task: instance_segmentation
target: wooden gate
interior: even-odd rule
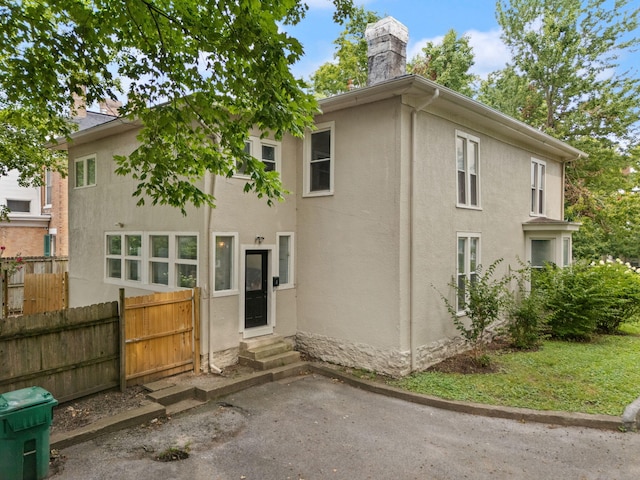
[[[127,386],[140,384],[187,371],[199,371],[199,289],[165,293],[158,293],[151,295],[124,299],[124,315],[125,361],[126,382]]]
[[[23,314],[27,315],[52,311],[57,311],[66,309],[68,304],[68,272],[62,273],[28,274],[24,274]]]

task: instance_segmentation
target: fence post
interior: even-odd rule
[[[8,273],[6,270],[2,272],[2,298],[3,306],[2,317],[6,319],[8,318],[9,307],[8,304]]]
[[[120,355],[120,389],[122,393],[126,390],[126,341],[125,334],[126,336],[125,327],[125,289],[120,287],[119,292],[119,335],[120,349],[119,347]]]
[[[200,374],[200,367],[201,369],[200,360],[200,287],[193,288],[193,326],[194,358],[194,372],[196,375]]]

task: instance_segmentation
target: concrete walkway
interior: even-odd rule
[[[317,365],[301,365],[252,375],[218,387],[225,391],[223,401],[212,391],[205,393],[212,396],[207,403],[171,418],[169,422],[119,430],[62,450],[65,460],[62,471],[53,477],[65,479],[144,479],[148,478],[203,479],[385,479],[389,478],[444,479],[532,479],[555,478],[598,479],[640,479],[640,435],[619,432],[621,418],[536,412],[519,409],[496,409],[412,395],[371,382],[357,380]],[[153,459],[169,447],[188,449],[190,456],[186,460],[164,463]]]

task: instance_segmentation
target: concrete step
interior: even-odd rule
[[[175,385],[170,387],[154,391],[147,394],[147,398],[164,406],[170,405],[188,399],[193,399],[195,396],[195,387],[191,386]]]
[[[270,345],[284,341],[282,335],[267,335],[258,337],[241,341],[239,347],[240,353],[262,347],[266,345]]]
[[[240,355],[247,358],[254,360],[264,359],[273,356],[293,350],[292,344],[282,341],[277,343],[265,345],[255,348],[241,352]]]
[[[241,365],[246,365],[258,370],[267,370],[298,362],[300,361],[300,353],[296,351],[289,351],[261,359],[253,359],[241,356],[240,356],[238,360]]]
[[[199,406],[205,404],[206,402],[198,400],[194,398],[184,399],[172,404],[166,406],[166,415],[170,416],[181,412],[186,411]]]

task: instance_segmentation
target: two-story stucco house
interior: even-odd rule
[[[116,300],[120,286],[125,288],[127,296],[194,286],[202,287],[202,361],[213,369],[236,362],[240,340],[275,334],[295,338],[298,348],[320,359],[397,375],[424,368],[440,359],[457,334],[438,292],[447,292],[451,278],[471,275],[479,264],[487,265],[499,258],[515,266],[518,258],[538,263],[546,259],[564,265],[571,259],[571,234],[578,226],[563,220],[564,164],[583,153],[520,122],[421,77],[404,74],[404,49],[408,38],[405,28],[390,17],[369,28],[371,86],[322,100],[315,128],[302,139],[287,136],[280,141],[261,139],[258,132],[248,132],[247,149],[281,174],[284,185],[291,193],[284,202],[272,207],[243,191],[244,177],[203,177],[200,186],[208,192],[214,188],[218,208],[190,208],[186,217],[170,207],[135,206],[133,180],[114,174],[113,155],[131,153],[136,147],[137,123],[117,120],[78,132],[68,146],[71,179],[70,198],[70,297],[73,306]],[[91,164],[95,166],[93,181],[78,184],[73,176]]]

